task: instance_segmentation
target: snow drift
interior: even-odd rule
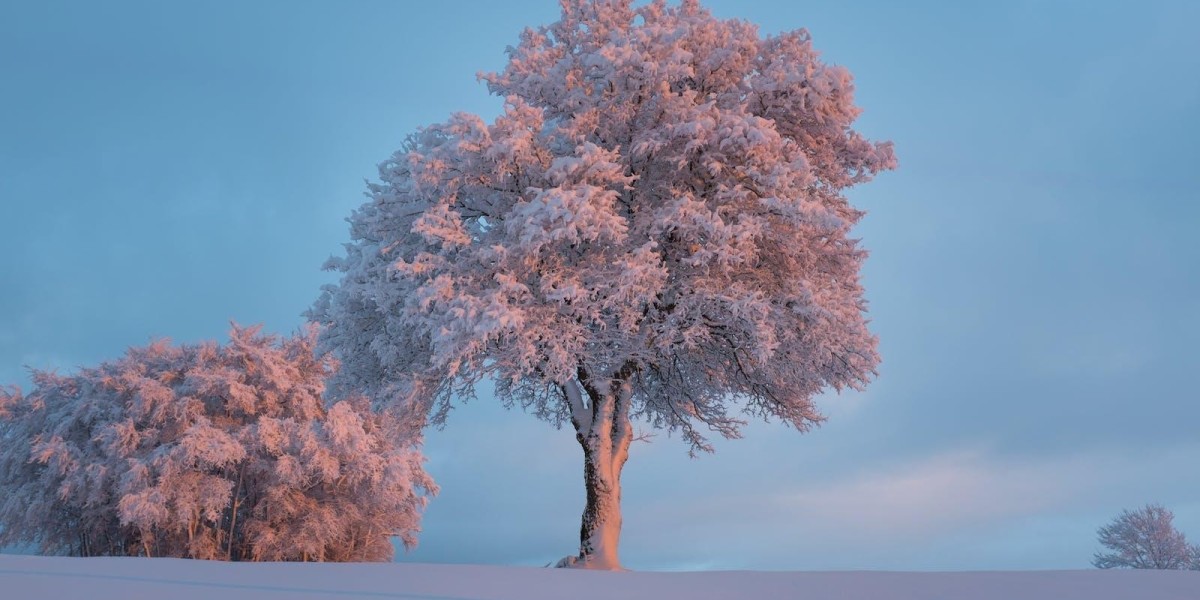
[[[910,572],[702,572],[681,573],[614,572],[466,565],[327,563],[236,563],[174,559],[119,558],[70,558],[0,555],[0,589],[7,600],[43,598],[106,600],[141,598],[260,600],[307,598],[390,598],[406,600],[496,600],[689,599],[920,600],[941,599],[968,600],[1194,600],[1200,597],[1200,572],[1133,570],[914,573]]]

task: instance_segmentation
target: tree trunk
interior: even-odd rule
[[[238,467],[238,481],[232,499],[232,506],[229,529],[229,538],[227,552],[227,561],[234,561],[234,547],[237,517],[240,506],[240,500],[243,484],[246,465],[243,464]]]
[[[621,492],[620,478],[632,437],[630,418],[631,387],[628,381],[631,369],[622,369],[609,385],[591,385],[584,376],[580,378],[581,386],[587,393],[589,405],[583,408],[581,393],[567,393],[572,408],[577,440],[583,449],[586,504],[582,517],[579,555],[567,565],[591,569],[621,570],[618,549],[622,521],[620,507]]]

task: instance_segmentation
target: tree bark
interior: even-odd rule
[[[246,465],[241,463],[238,468],[238,481],[232,499],[232,508],[230,517],[229,534],[229,538],[227,552],[227,561],[234,561],[234,547],[237,517],[240,506],[240,498],[242,490]]]
[[[590,410],[575,410],[582,407],[582,395],[577,392],[566,394],[572,407],[577,440],[583,449],[586,502],[581,521],[579,554],[572,566],[592,569],[621,570],[618,548],[622,521],[620,509],[621,491],[620,476],[627,457],[632,435],[630,416],[631,387],[629,381],[631,368],[623,368],[611,381],[601,385],[593,385],[584,377],[580,377],[580,385],[587,394]]]

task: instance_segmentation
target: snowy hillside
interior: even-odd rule
[[[1070,571],[937,573],[865,572],[770,572],[622,573],[488,566],[397,564],[231,563],[169,559],[104,558],[79,559],[0,555],[0,595],[7,600],[42,598],[102,600],[129,600],[135,598],[183,600],[198,599],[391,598],[406,600],[469,600],[714,599],[895,600],[1195,600],[1200,597],[1200,571]]]

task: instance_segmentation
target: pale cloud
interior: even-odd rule
[[[849,531],[874,538],[940,534],[961,528],[1051,512],[1073,505],[1132,505],[1185,494],[1178,493],[1180,486],[1187,487],[1186,480],[1178,475],[1190,471],[1198,448],[1192,445],[1167,449],[1148,449],[1138,453],[1110,450],[1037,460],[1019,461],[997,459],[976,448],[940,454],[876,472],[859,473],[821,486],[775,492],[763,509],[811,522],[816,530]]]
[[[1047,458],[1005,459],[983,447],[963,448],[846,473],[815,481],[758,471],[749,475],[729,473],[705,496],[666,495],[662,499],[629,510],[626,543],[628,558],[656,560],[653,568],[678,568],[725,556],[714,568],[801,568],[954,569],[987,563],[995,568],[1086,568],[1095,546],[1094,530],[1122,509],[1156,501],[1175,507],[1181,528],[1200,520],[1200,514],[1188,500],[1200,494],[1200,484],[1178,474],[1190,472],[1199,444],[1167,448],[1107,449]]]
[[[1035,513],[1058,506],[1087,491],[1095,482],[1080,476],[1074,460],[1029,464],[1009,464],[992,461],[980,450],[967,450],[943,454],[884,471],[862,474],[837,481],[825,486],[777,493],[768,503],[768,510],[807,520],[817,530],[847,532],[851,535],[871,538],[908,537],[914,535],[938,535],[964,526]]]

